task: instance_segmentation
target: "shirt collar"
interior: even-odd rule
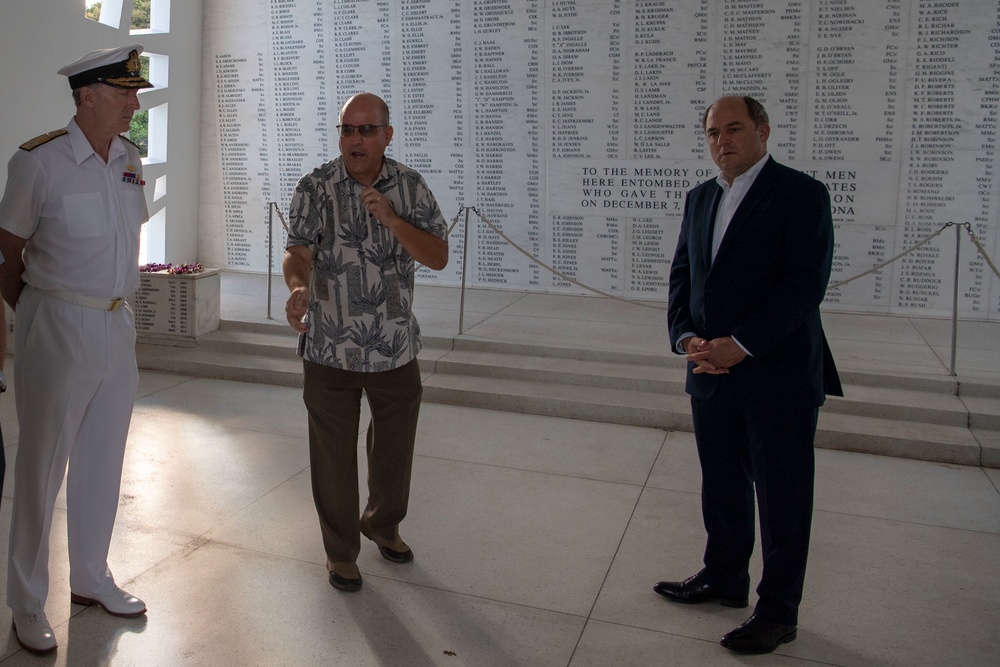
[[[753,183],[770,156],[768,152],[765,152],[764,156],[742,174],[735,178],[731,187],[743,187],[748,189]],[[728,192],[731,186],[727,181],[721,171],[717,177],[716,181],[725,192]]]
[[[66,129],[71,142],[74,158],[78,166],[82,164],[86,159],[93,155],[101,159],[96,153],[83,131],[79,127],[74,117],[69,123]],[[124,156],[126,152],[122,141],[112,141],[109,148],[108,164],[120,157]]]
[[[381,183],[390,179],[392,175],[396,171],[394,162],[389,157],[383,157],[383,163],[378,177],[373,185],[376,186]],[[335,162],[336,173],[335,182],[339,182],[347,180],[353,180],[348,173],[342,155]]]

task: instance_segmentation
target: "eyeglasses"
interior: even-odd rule
[[[337,125],[336,127],[340,135],[344,137],[352,136],[356,130],[364,137],[373,137],[377,132],[378,128],[383,128],[388,126],[386,125],[377,125],[367,124],[365,125]]]

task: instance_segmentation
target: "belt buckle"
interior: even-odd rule
[[[119,298],[112,299],[110,304],[107,309],[110,312],[116,311],[124,302],[124,297],[117,297]]]

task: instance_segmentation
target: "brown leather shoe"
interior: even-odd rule
[[[329,574],[329,582],[336,589],[347,592],[352,592],[359,591],[362,587],[363,581],[361,577],[354,579],[350,579],[342,577],[336,573],[331,571]]]
[[[654,587],[655,592],[673,601],[689,604],[693,604],[712,601],[716,601],[724,606],[736,608],[744,608],[748,606],[748,598],[744,596],[734,596],[723,593],[710,585],[706,582],[705,569],[681,582],[672,582],[662,581],[657,583]]]
[[[724,636],[721,641],[721,645],[735,652],[747,654],[761,654],[773,652],[781,644],[793,641],[797,635],[797,626],[793,625],[789,626],[778,624],[760,617],[755,613],[742,624]]]
[[[413,554],[412,550],[408,549],[404,551],[397,551],[385,546],[379,546],[379,551],[384,558],[393,562],[401,564],[408,563],[413,561]]]
[[[414,560],[413,552],[403,540],[397,536],[396,540],[390,545],[373,533],[363,520],[360,525],[361,533],[367,538],[375,543],[379,550],[381,555],[386,559],[399,564],[409,563]]]
[[[336,589],[347,592],[355,592],[362,588],[363,581],[361,577],[359,569],[355,563],[348,563],[333,563],[329,571],[329,583]]]

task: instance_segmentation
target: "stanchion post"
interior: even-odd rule
[[[961,225],[955,223],[956,235],[955,265],[954,280],[953,304],[952,321],[951,350],[951,362],[950,371],[952,377],[956,377],[957,328],[958,312],[959,290],[960,264]]]
[[[272,283],[273,247],[273,214],[275,203],[270,201],[268,204],[268,260],[267,283],[267,319],[273,319],[271,311]]]
[[[465,210],[464,233],[462,269],[460,308],[459,335],[464,332],[464,311],[467,269],[467,262],[469,238],[469,221],[470,211],[469,207],[463,207]]]

